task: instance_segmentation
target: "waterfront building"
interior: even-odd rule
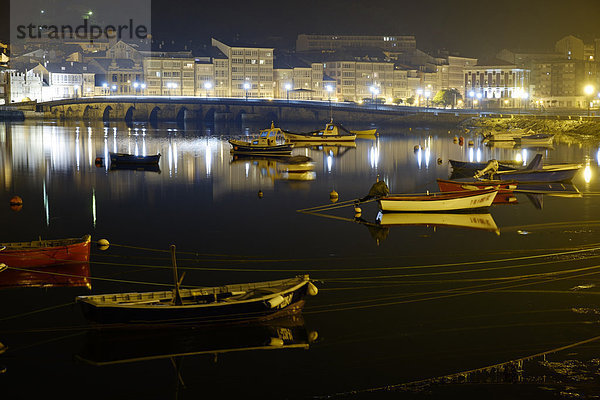
[[[467,96],[465,90],[464,69],[477,65],[478,59],[476,58],[453,56],[448,56],[447,59],[448,64],[442,70],[442,89],[455,89],[460,92],[464,100]]]
[[[94,95],[103,95],[107,94],[118,95],[139,95],[144,94],[145,85],[143,81],[143,71],[141,63],[137,63],[130,59],[117,58],[111,59],[104,58],[102,59],[93,59],[89,64],[89,70],[96,74],[96,89],[95,93],[84,92],[85,96]]]
[[[597,68],[597,63],[588,61],[571,59],[562,59],[564,60],[541,61],[534,64],[532,72],[532,99],[536,107],[543,109],[551,107],[568,108],[586,108],[588,100],[584,91],[587,85],[592,85],[597,91],[599,86]]]
[[[196,60],[191,51],[169,52],[148,52],[142,51],[143,61],[144,80],[146,87],[146,94],[152,96],[194,96],[196,92],[195,76],[196,70]]]
[[[517,67],[513,64],[504,63],[499,60],[495,60],[488,64],[470,67],[464,69],[464,80],[465,90],[467,94],[466,98],[468,105],[492,108],[510,107],[511,108],[528,106],[530,95],[529,89],[530,81],[530,70]]]
[[[93,95],[95,90],[95,72],[89,69],[88,65],[84,63],[70,62],[65,62],[61,63],[52,63],[38,64],[32,71],[41,76],[44,83],[42,94],[43,101],[56,100],[70,98],[84,97]]]
[[[323,99],[323,64],[318,62],[309,63],[304,61],[292,54],[277,54],[274,63],[274,98],[313,100]]]
[[[274,48],[264,47],[260,47],[255,45],[243,44],[228,45],[212,37],[212,46],[216,47],[227,57],[228,63],[228,84],[229,92],[226,96],[237,97],[247,97],[270,98],[274,98],[273,71],[273,54]]]
[[[0,68],[0,104],[5,104],[24,101],[42,101],[42,76],[32,71],[26,72],[19,72],[15,70]]]
[[[297,36],[296,47],[296,52],[313,51],[319,51],[323,50],[328,51],[337,50],[341,50],[345,48],[377,48],[383,50],[388,50],[402,52],[413,52],[416,48],[416,37],[413,35],[390,35],[386,36],[370,35],[333,35],[311,34],[301,34]]]

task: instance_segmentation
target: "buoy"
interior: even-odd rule
[[[338,193],[334,190],[333,189],[331,193],[330,191],[330,199],[333,200],[334,200],[335,198],[336,202],[339,197]]]
[[[98,248],[103,251],[108,249],[110,245],[109,241],[106,239],[101,239],[97,241]]]
[[[271,308],[275,308],[279,305],[284,302],[285,299],[280,295],[277,296],[266,301],[267,305]]]
[[[318,332],[316,331],[311,331],[308,335],[308,339],[309,343],[311,343],[315,342],[318,338]]]
[[[101,167],[103,164],[103,159],[99,157],[95,158],[95,164],[97,167]]]
[[[310,296],[314,296],[318,294],[318,289],[312,282],[308,282],[307,287],[307,292]]]
[[[443,162],[442,158],[437,158],[437,164],[440,165],[443,163]]]
[[[356,219],[360,219],[362,215],[361,213],[355,213],[354,218]]]
[[[7,350],[7,346],[6,346],[2,343],[0,343],[0,354],[2,354]]]
[[[261,199],[262,199],[264,195],[261,189],[260,191],[259,189],[258,194],[258,198]]]
[[[23,202],[22,198],[18,196],[15,196],[10,199],[10,205],[22,205],[23,203]]]
[[[474,144],[473,140],[469,140],[468,142],[468,146],[471,147],[475,146],[474,145]]]
[[[268,346],[277,347],[281,347],[284,345],[284,341],[280,338],[275,338],[271,337],[269,341]]]
[[[356,214],[361,214],[362,212],[361,208],[356,206],[355,206],[354,210]]]
[[[421,146],[419,145],[415,145],[414,148],[414,152],[416,152],[420,150],[421,148]]]
[[[458,141],[458,137],[456,136],[454,136],[453,141],[455,143],[459,142]]]
[[[464,142],[464,138],[462,136],[460,137],[459,138],[459,142],[458,140],[459,145],[460,145],[462,146]]]

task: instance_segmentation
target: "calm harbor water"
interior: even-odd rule
[[[246,135],[260,127],[215,126],[205,127],[99,125],[48,123],[0,124],[0,213],[3,223],[2,242],[92,235],[93,239],[107,238],[113,245],[105,252],[93,247],[90,265],[55,268],[45,275],[13,270],[0,273],[0,342],[9,348],[0,358],[0,385],[7,398],[126,398],[190,398],[219,395],[223,398],[432,397],[480,398],[494,392],[517,398],[557,398],[561,392],[583,394],[600,388],[600,381],[583,371],[600,357],[598,337],[600,252],[600,164],[598,143],[556,142],[552,149],[488,148],[472,133],[434,129],[381,129],[378,138],[357,139],[355,147],[307,147],[294,149],[294,154],[311,157],[315,169],[308,173],[289,172],[284,161],[255,158],[232,159],[227,138]],[[276,279],[307,273],[321,281],[319,295],[308,299],[303,315],[262,326],[157,332],[97,332],[91,329],[72,300],[80,294],[156,290],[172,283],[167,247],[177,245],[179,269],[186,272],[184,285],[194,286]],[[485,230],[467,214],[459,214],[444,226],[447,215],[401,218],[377,225],[378,204],[364,204],[359,219],[351,206],[312,213],[296,211],[330,203],[329,192],[338,191],[339,203],[364,196],[379,176],[394,193],[437,191],[436,178],[449,178],[448,159],[483,161],[490,159],[528,161],[541,152],[546,163],[581,163],[587,166],[572,181],[581,195],[516,195],[516,202],[495,205],[475,218],[485,222]],[[107,159],[111,151],[162,155],[158,170],[114,170],[106,163],[96,167],[96,157]],[[17,194],[24,200],[22,210],[10,209],[8,200]],[[290,130],[308,131],[319,126],[282,126]],[[465,136],[464,146],[453,142],[454,135]],[[513,361],[491,370],[466,372]],[[272,337],[284,340],[284,346],[272,345]]]

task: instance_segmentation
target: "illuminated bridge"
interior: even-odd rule
[[[108,96],[61,100],[38,103],[25,116],[48,119],[109,121],[148,122],[154,124],[158,122],[200,122],[204,123],[225,122],[300,122],[329,121],[331,114],[335,120],[347,122],[388,124],[411,124],[418,123],[455,125],[466,119],[477,115],[471,110],[449,110],[389,105],[362,105],[344,102],[281,100],[231,98]]]

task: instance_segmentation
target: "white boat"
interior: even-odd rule
[[[408,212],[426,212],[449,211],[473,209],[489,207],[498,193],[498,189],[488,189],[486,190],[478,190],[451,192],[433,193],[414,195],[392,195],[379,198],[381,210],[385,211]]]
[[[515,141],[519,138],[526,135],[532,135],[536,133],[532,130],[516,129],[510,129],[503,132],[491,132],[487,134],[484,134],[485,141],[494,142],[506,141],[510,142],[511,141]]]
[[[550,134],[533,134],[529,135],[524,135],[515,139],[515,142],[522,147],[527,146],[540,146],[538,147],[552,146],[553,144],[554,135]]]
[[[433,226],[442,226],[464,228],[483,230],[493,232],[499,235],[499,230],[493,218],[490,213],[380,213],[377,215],[377,220],[381,226],[389,227],[394,226],[418,225]]]

